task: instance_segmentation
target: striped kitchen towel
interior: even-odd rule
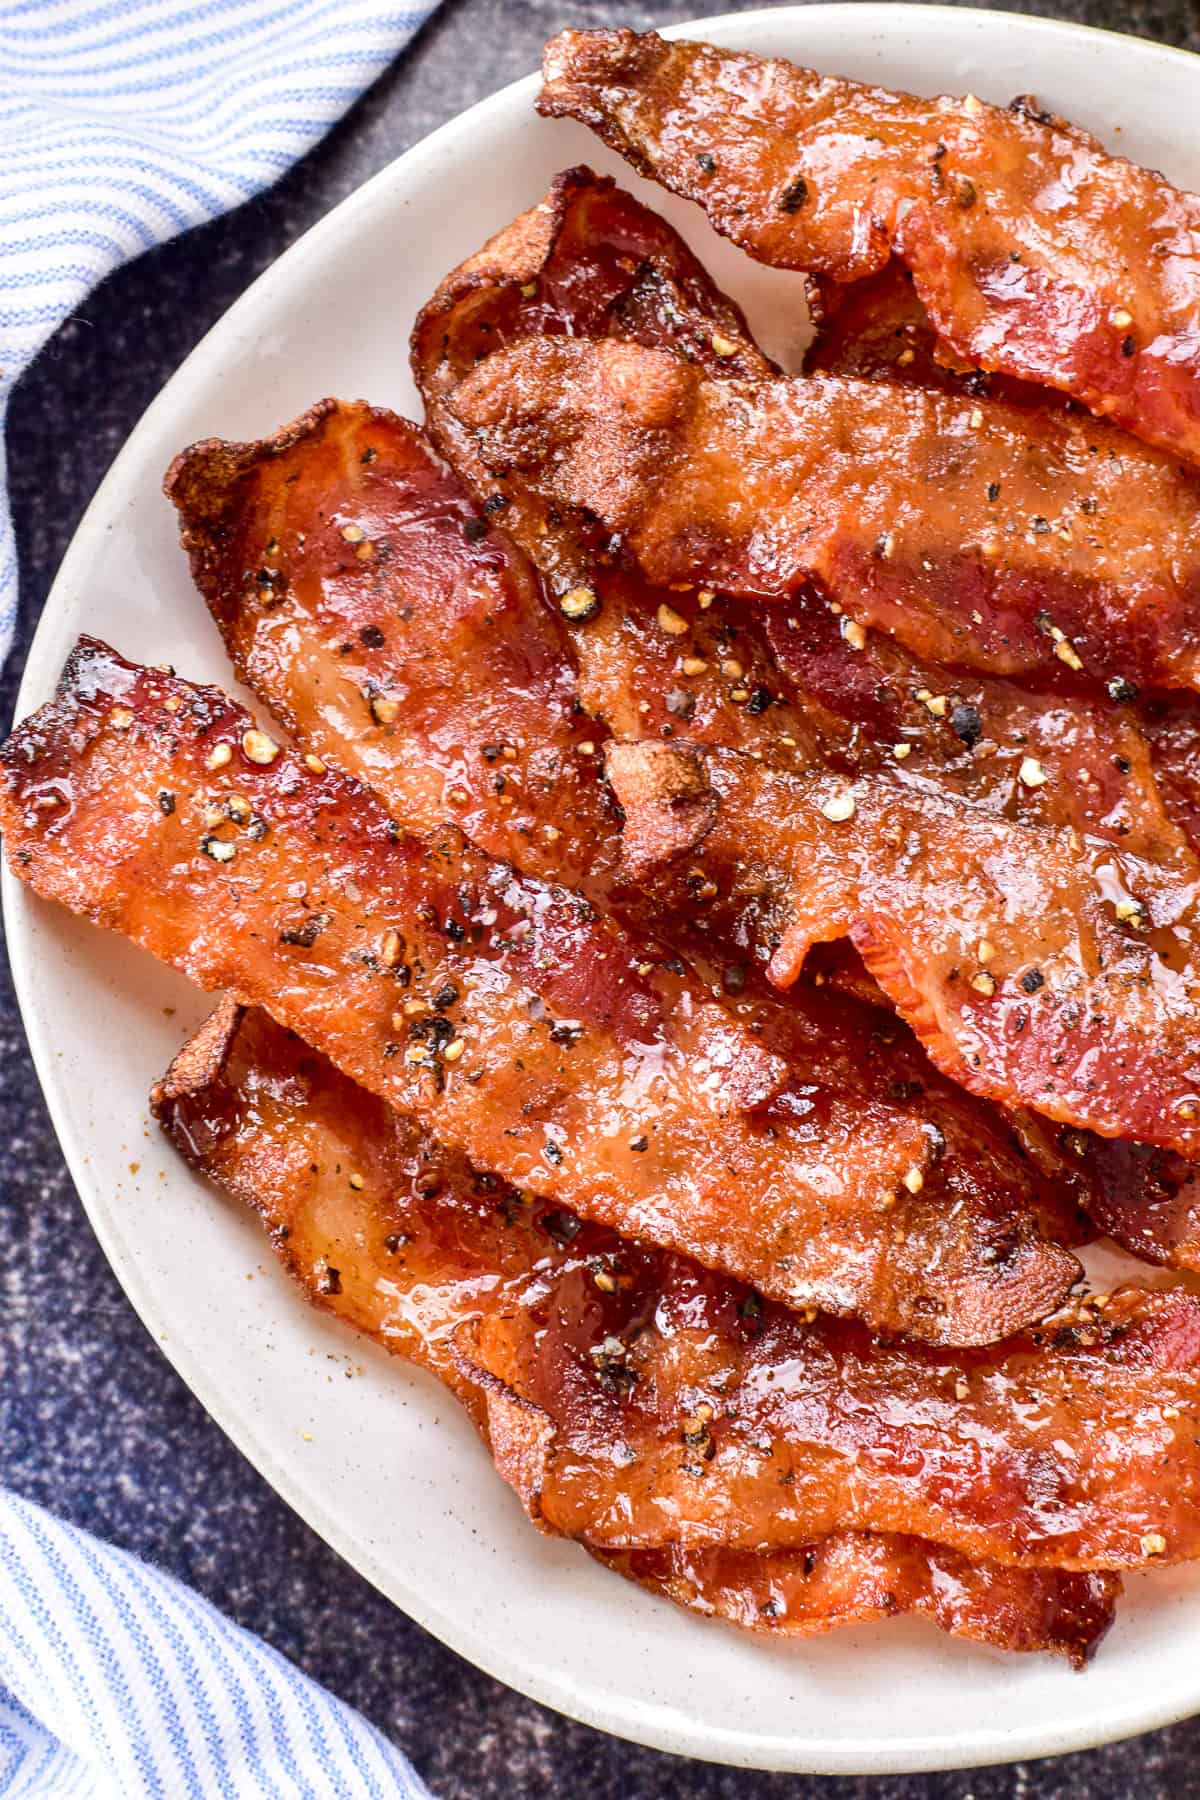
[[[8,1800],[260,1800],[429,1800],[428,1792],[397,1750],[359,1716],[180,1583],[0,1489],[0,1798]]]
[[[0,0],[0,663],[11,647],[16,613],[16,556],[5,490],[3,423],[7,397],[15,380],[56,328],[106,273],[137,254],[244,201],[278,178],[361,94],[431,13],[435,0],[390,7],[379,0]]]

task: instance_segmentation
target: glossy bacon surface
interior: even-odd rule
[[[873,275],[846,285],[824,276],[810,276],[807,292],[816,334],[804,357],[805,372],[884,380],[976,398],[985,397],[1057,413],[1070,403],[1055,390],[963,363],[938,338],[908,270],[894,259]]]
[[[1163,808],[1142,736],[1126,701],[1097,696],[1068,673],[1067,646],[1047,632],[1060,691],[1039,693],[998,678],[968,677],[916,657],[879,632],[853,646],[820,596],[806,591],[759,619],[722,596],[658,595],[610,569],[597,580],[603,608],[574,631],[581,698],[620,738],[657,740],[666,735],[752,752],[772,765],[801,772],[820,766],[844,774],[894,766],[899,751],[909,772],[1014,824],[1063,826],[1150,859],[1180,857],[1182,840]],[[414,358],[434,420],[444,419],[455,382],[498,346],[539,328],[538,300],[526,294],[542,269],[521,220],[471,263],[471,281],[450,277],[426,313],[439,322],[440,359]],[[838,291],[815,348],[823,367],[880,378],[938,379],[951,391],[978,394],[988,377],[959,377],[935,363],[933,334],[903,272],[892,264],[875,279]],[[1170,1225],[1163,1209],[1142,1206],[1141,1179],[1126,1179],[1107,1165],[1098,1182],[1086,1151],[1066,1158],[1088,1162],[1088,1197],[1109,1229],[1133,1246],[1155,1241],[1157,1260],[1190,1262],[1190,1238]],[[587,265],[588,243],[576,232],[568,251],[539,245],[538,256],[555,255],[560,292],[581,293],[562,278],[570,255]],[[1051,394],[1000,380],[990,384],[1036,408],[1058,405]],[[575,314],[556,314],[556,328],[584,338],[592,327],[585,305]],[[1032,756],[1046,778],[1038,788],[1021,785],[1017,773]],[[677,898],[693,898],[705,875],[693,868]],[[450,447],[471,466],[475,451],[450,433]],[[1075,857],[1068,837],[1064,880],[1072,880]],[[665,625],[655,607],[660,597],[670,606]],[[1011,857],[1021,860],[1017,830]]]
[[[1174,189],[1162,176],[1107,154],[1092,136],[1020,99],[1004,110],[969,97],[920,99],[723,49],[623,31],[566,31],[546,46],[540,111],[584,121],[644,174],[701,205],[716,228],[761,261],[851,282],[874,273],[893,255],[907,267],[943,341],[966,362],[1062,390],[1147,441],[1200,462],[1200,199]]]
[[[770,1554],[738,1551],[673,1549],[612,1553],[601,1558],[611,1567],[685,1606],[748,1630],[784,1637],[808,1637],[842,1625],[873,1621],[913,1612],[930,1617],[941,1629],[1006,1651],[1054,1649],[1082,1668],[1111,1622],[1119,1578],[1107,1573],[1020,1568],[971,1561],[942,1546],[895,1534],[839,1533],[802,1550]]]
[[[4,843],[13,871],[41,892],[130,937],[199,982],[269,1011],[371,1091],[414,1116],[477,1166],[601,1221],[706,1259],[789,1301],[850,1309],[888,1328],[940,1341],[983,1342],[1048,1311],[1074,1279],[1075,1259],[985,1197],[948,1213],[929,1181],[940,1145],[912,1114],[789,1079],[788,1067],[701,989],[678,961],[655,954],[566,890],[542,886],[468,850],[456,832],[428,840],[406,837],[364,788],[246,734],[250,718],[218,691],[125,663],[106,647],[84,639],[69,663],[57,698],[17,730],[2,752]]]
[[[711,587],[778,603],[813,576],[855,621],[891,631],[917,655],[1000,675],[1055,670],[1057,629],[1089,671],[1185,688],[1200,681],[1200,485],[1169,459],[1092,420],[876,382],[825,376],[757,382],[709,380],[675,356],[627,343],[539,339],[498,351],[462,382],[447,404],[477,438],[477,455],[490,473],[480,492],[510,499],[509,528],[553,577],[580,580],[616,532],[624,554],[656,585]],[[541,528],[553,511],[563,522],[542,538]]]
[[[1048,1323],[1045,1331],[949,1359],[930,1350],[882,1343],[849,1321],[804,1320],[782,1308],[745,1303],[679,1263],[647,1290],[631,1257],[625,1286],[598,1304],[588,1292],[586,1271],[565,1271],[531,1290],[529,1304],[483,1320],[465,1342],[468,1364],[502,1383],[489,1392],[489,1430],[497,1465],[547,1527],[622,1550],[660,1545],[799,1548],[813,1536],[847,1528],[910,1531],[986,1559],[1029,1565],[1117,1569],[1195,1555],[1200,1547],[1200,1442],[1197,1437],[1200,1299],[1183,1292],[1128,1289]]]
[[[940,1067],[974,1091],[1109,1136],[1128,1136],[1195,1156],[1200,1149],[1200,974],[1195,967],[1196,879],[1190,862],[1159,864],[1049,826],[1013,824],[898,776],[851,781],[830,774],[798,778],[729,752],[645,744],[612,747],[608,771],[626,813],[627,854],[643,876],[660,866],[675,871],[664,896],[687,894],[687,869],[698,867],[714,890],[709,904],[725,930],[751,940],[778,984],[790,984],[811,944],[850,934],[877,980]]]
[[[940,1146],[936,1179],[945,1206],[978,1207],[983,1194],[994,1216],[1038,1220],[1045,1235],[1070,1243],[1079,1235],[1077,1182],[1034,1168],[990,1111],[938,1077],[908,1036],[873,1005],[853,1005],[806,982],[775,1004],[743,964],[744,946],[709,933],[703,907],[661,917],[635,892],[614,887],[615,857],[597,822],[616,815],[593,805],[603,789],[569,770],[599,768],[601,731],[576,722],[567,624],[546,610],[528,574],[482,587],[465,557],[458,489],[412,428],[383,414],[329,404],[316,415],[255,446],[201,445],[181,457],[169,482],[198,579],[240,669],[272,710],[289,720],[301,742],[372,785],[396,815],[432,829],[465,788],[463,742],[481,743],[487,776],[454,813],[478,844],[504,848],[522,871],[553,872],[702,964],[712,989],[765,1047],[786,1061],[792,1081],[823,1089],[849,1106],[882,1104]],[[599,617],[574,631],[582,698],[616,728],[658,734],[662,698],[671,699],[672,638],[654,623],[640,630],[632,593],[623,619],[613,584]],[[689,678],[689,736],[708,726],[717,742],[729,742],[730,721],[743,721],[749,746],[760,742],[758,707],[728,704],[729,680],[714,660],[711,680]],[[372,574],[375,558],[345,561],[345,517],[371,543],[405,542],[409,554],[389,557],[385,577]],[[277,562],[269,603],[245,585],[246,546],[270,542]],[[513,830],[508,773],[557,766],[568,774],[541,780]],[[398,699],[396,717],[378,731],[361,701],[361,686]],[[488,536],[502,575],[521,558],[495,525]],[[771,715],[817,744],[807,718],[779,701]],[[351,471],[355,503],[339,512],[329,501],[343,470]],[[606,643],[616,710],[610,712],[595,652]],[[350,660],[349,701],[339,701],[340,661]],[[358,492],[366,447],[372,449],[369,493]],[[413,666],[427,673],[433,695],[412,679]],[[669,647],[661,669],[651,651],[655,643]],[[636,670],[628,662],[635,643],[643,654]],[[507,701],[515,669],[524,677]],[[356,664],[369,654],[366,678]],[[461,617],[470,629],[446,628]]]
[[[546,1280],[565,1267],[586,1267],[596,1276],[622,1267],[619,1239],[483,1175],[346,1078],[267,1015],[225,1000],[153,1091],[154,1111],[188,1160],[259,1214],[281,1262],[312,1304],[333,1314],[393,1352],[427,1368],[450,1387],[481,1428],[486,1428],[486,1395],[463,1371],[452,1345],[460,1327],[518,1305],[534,1273]],[[842,1533],[792,1552],[691,1550],[676,1546],[601,1558],[619,1571],[685,1606],[751,1629],[798,1636],[909,1611],[926,1613],[944,1629],[1013,1650],[1054,1650],[1082,1663],[1106,1628],[1121,1584],[1111,1575],[1006,1568],[971,1562],[947,1548],[911,1537]],[[594,1360],[597,1383],[612,1381],[601,1352]]]
[[[537,578],[519,550],[483,516],[416,426],[383,409],[326,400],[270,439],[240,445],[209,439],[181,453],[166,477],[193,572],[240,676],[305,745],[383,792],[395,816],[416,832],[435,831],[449,818],[480,848],[534,875],[578,884],[612,869],[616,855],[617,827],[600,781],[595,725],[580,715],[566,630],[540,601]]]

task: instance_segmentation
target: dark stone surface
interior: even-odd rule
[[[637,1749],[551,1714],[476,1672],[406,1619],[346,1568],[283,1504],[224,1438],[168,1366],[130,1309],[88,1229],[45,1114],[5,971],[0,999],[0,1482],[172,1570],[359,1708],[409,1752],[442,1800],[494,1800],[558,1793],[595,1800],[795,1800],[818,1793],[830,1800],[951,1800],[1196,1793],[1200,1720],[1096,1753],[1033,1765],[930,1777],[830,1781],[729,1771]],[[529,0],[448,0],[414,46],[324,143],[267,196],[116,273],[57,335],[14,393],[9,419],[10,471],[21,564],[21,639],[0,685],[0,716],[9,719],[25,647],[59,561],[93,490],[148,402],[203,333],[297,235],[377,169],[464,106],[535,66],[543,39],[565,23],[659,25],[701,9],[585,0],[555,8]],[[1200,14],[1192,0],[1072,0],[1060,6],[1020,6],[1198,49]]]

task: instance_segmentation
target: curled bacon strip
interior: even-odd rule
[[[517,552],[496,527],[464,537],[460,488],[409,425],[377,410],[330,404],[259,445],[204,444],[183,454],[169,479],[195,572],[240,673],[312,750],[361,778],[415,827],[436,828],[454,793],[467,834],[485,849],[506,851],[521,872],[559,876],[655,937],[663,933],[709,969],[712,984],[762,1044],[786,1061],[794,1079],[838,1093],[847,1104],[881,1101],[942,1146],[936,1178],[947,1206],[987,1202],[997,1218],[1037,1216],[1044,1234],[1069,1243],[1077,1234],[1075,1182],[1056,1169],[1046,1178],[1015,1151],[1002,1122],[935,1073],[908,1038],[872,1006],[853,1007],[803,983],[786,1004],[773,1003],[743,963],[744,947],[703,930],[694,910],[665,921],[634,892],[614,888],[615,849],[604,835],[611,815],[594,780],[580,778],[599,763],[597,727],[579,722],[570,697],[571,658],[565,623],[544,609]],[[644,727],[657,734],[658,672],[650,667],[635,681],[626,665],[620,673],[632,719],[643,720],[632,693],[652,694]],[[576,630],[576,647],[592,672],[583,689],[599,690],[594,643],[618,617],[607,602],[599,618]],[[362,690],[397,697],[397,717],[377,730],[362,699]],[[266,597],[244,575],[266,543],[272,544],[272,583]],[[647,643],[630,614],[609,651],[615,673],[623,646]],[[346,520],[377,550],[370,559],[346,556]],[[518,779],[516,819],[509,780],[539,771],[534,805]],[[480,580],[475,556],[493,544],[492,579]],[[720,713],[738,718],[719,692]]]
[[[430,435],[463,473],[472,463],[471,444],[445,405],[455,386],[483,356],[524,337],[568,335],[594,339],[612,338],[673,350],[712,374],[764,377],[777,371],[755,344],[741,310],[715,284],[675,229],[606,178],[578,166],[559,175],[542,201],[508,225],[474,255],[447,276],[417,318],[411,338],[412,370],[425,402]]]
[[[881,626],[920,656],[1001,675],[1056,669],[1058,643],[1068,640],[1081,667],[1170,687],[1200,686],[1200,489],[1192,473],[1097,421],[878,382],[828,376],[753,382],[710,380],[675,356],[627,343],[533,339],[490,356],[451,396],[448,409],[476,436],[476,457],[490,473],[479,492],[510,500],[509,529],[554,577],[577,579],[604,554],[612,533],[645,577],[657,585],[715,586],[740,596],[781,601],[811,576],[860,624]],[[542,525],[555,512],[567,515],[539,549]]]
[[[395,1353],[428,1369],[452,1390],[487,1437],[487,1396],[453,1354],[454,1335],[464,1325],[528,1300],[528,1278],[553,1279],[572,1266],[591,1271],[595,1308],[605,1304],[595,1276],[623,1268],[621,1241],[545,1204],[534,1203],[469,1165],[349,1080],[265,1014],[224,1001],[153,1092],[154,1111],[186,1157],[260,1216],[281,1262],[312,1304],[333,1314]],[[1121,1583],[1113,1574],[1010,1568],[979,1562],[910,1535],[843,1532],[794,1550],[752,1552],[667,1546],[632,1553],[596,1553],[611,1567],[693,1610],[779,1636],[798,1636],[910,1611],[929,1615],[942,1629],[1012,1650],[1055,1650],[1081,1665],[1106,1630]],[[608,1383],[602,1347],[594,1361],[596,1383]]]
[[[177,456],[164,485],[180,514],[184,549],[237,672],[305,746],[378,787],[395,815],[416,832],[436,831],[448,817],[480,848],[539,877],[593,885],[615,866],[618,834],[599,774],[598,729],[580,713],[565,626],[542,603],[537,577],[515,545],[478,509],[417,427],[385,409],[327,399],[269,439],[240,445],[207,439]]]
[[[893,255],[910,269],[919,295],[948,348],[971,364],[1062,390],[1151,443],[1200,463],[1200,199],[1172,187],[1162,176],[1107,154],[1093,137],[1022,98],[1004,110],[969,97],[923,99],[814,73],[787,62],[625,31],[565,31],[546,46],[540,112],[584,121],[639,171],[702,206],[714,227],[761,261],[853,282],[875,272]]]
[[[105,647],[84,639],[69,663],[57,698],[18,729],[0,754],[0,811],[11,868],[41,893],[129,936],[200,983],[271,1011],[359,1082],[417,1118],[480,1167],[628,1232],[710,1260],[786,1300],[848,1309],[887,1328],[942,1342],[987,1342],[1049,1310],[1075,1278],[1075,1259],[985,1196],[948,1212],[930,1181],[941,1144],[916,1118],[888,1106],[789,1080],[788,1068],[686,973],[565,890],[544,886],[468,849],[453,830],[436,839],[407,838],[365,788],[276,747],[220,692],[125,663]]]

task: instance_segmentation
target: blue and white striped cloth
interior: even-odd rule
[[[54,330],[106,273],[143,251],[259,193],[318,140],[385,67],[431,12],[436,0],[389,6],[378,0],[0,0],[0,663],[11,646],[15,621],[17,568],[5,486],[3,422],[10,387]]]
[[[429,1793],[396,1749],[361,1717],[298,1672],[285,1659],[173,1579],[0,1489],[0,1797],[10,1800],[257,1800],[426,1800]]]

